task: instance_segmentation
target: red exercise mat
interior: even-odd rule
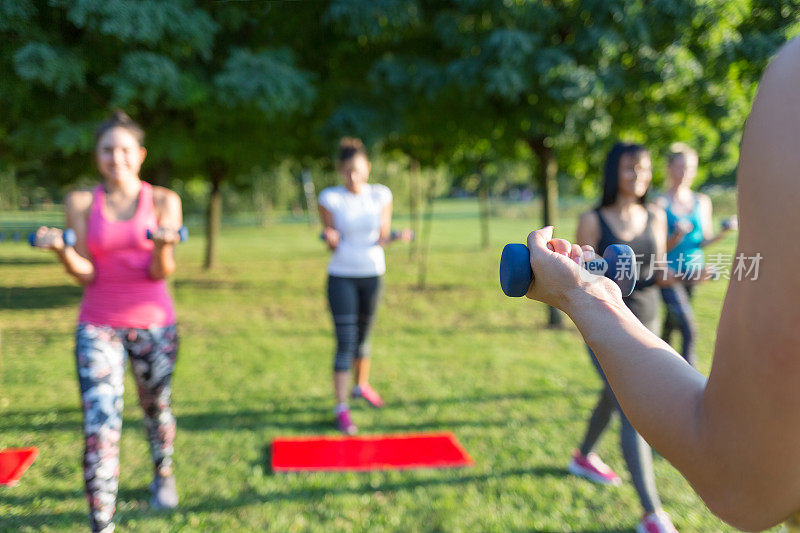
[[[435,468],[458,467],[474,464],[472,460],[451,432],[445,433],[371,436],[355,437],[336,437],[276,438],[272,444],[272,471],[277,472],[308,471],[360,471],[390,469]]]
[[[25,471],[34,461],[38,454],[38,449],[35,447],[27,448],[9,448],[4,450],[0,450],[0,486],[13,486],[17,484],[20,478]]]

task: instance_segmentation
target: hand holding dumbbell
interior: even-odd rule
[[[146,230],[146,239],[154,241],[157,245],[172,244],[176,244],[188,240],[188,230],[185,225],[176,230],[160,227],[154,232],[149,229]]]
[[[325,228],[320,235],[320,239],[327,242],[332,249],[336,248],[342,239],[341,233],[332,228]],[[399,240],[405,242],[412,242],[415,238],[415,234],[413,230],[407,229],[401,230],[391,230],[388,241],[391,242]]]
[[[613,281],[620,287],[623,297],[630,296],[635,286],[637,277],[635,255],[630,246],[617,244],[606,247],[602,260],[598,257],[585,262],[582,266],[587,271],[596,275],[603,275]],[[531,284],[534,280],[529,249],[525,244],[512,243],[505,246],[501,255],[500,268],[500,276],[501,288],[506,295],[512,297],[520,297],[526,295]]]
[[[734,215],[729,217],[722,221],[721,227],[723,232],[728,231],[738,231],[738,216]]]
[[[407,228],[402,230],[391,230],[389,240],[391,242],[399,240],[403,242],[410,242],[415,240],[415,234],[413,230]]]
[[[57,228],[50,228],[42,226],[35,232],[29,234],[28,240],[30,245],[34,247],[57,250],[61,250],[66,247],[74,247],[76,243],[76,235],[74,230],[68,228],[63,231]]]
[[[320,239],[326,242],[331,250],[335,250],[338,246],[341,239],[341,235],[339,231],[333,228],[325,227],[320,235]]]

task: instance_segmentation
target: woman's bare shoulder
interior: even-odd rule
[[[75,213],[81,213],[89,210],[93,201],[93,191],[90,189],[77,189],[67,194],[64,201],[65,207],[68,211]]]
[[[159,186],[153,186],[153,196],[154,202],[162,204],[168,204],[176,202],[180,203],[180,198],[178,194],[171,190],[165,187]]]

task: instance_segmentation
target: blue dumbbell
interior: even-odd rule
[[[398,240],[400,237],[401,233],[400,231],[396,231],[392,230],[390,234],[390,239],[393,240]],[[411,241],[415,240],[416,236],[415,232],[411,231]]]
[[[584,264],[584,268],[591,273],[607,277],[616,283],[620,288],[624,297],[629,296],[635,287],[637,276],[635,255],[632,249],[627,245],[615,244],[607,247],[602,259],[597,258]],[[527,246],[523,244],[513,243],[505,246],[502,252],[500,264],[500,277],[501,287],[505,295],[512,297],[522,297],[527,293],[533,278],[533,274],[530,263],[530,255]]]
[[[738,228],[738,219],[736,216],[732,216],[722,221],[721,226],[723,230],[729,230],[733,228]]]
[[[74,247],[76,243],[76,235],[73,229],[68,228],[63,231],[62,236],[63,241],[66,247]],[[36,232],[29,233],[28,241],[30,245],[34,247],[37,246],[36,241]]]
[[[177,232],[179,237],[179,242],[185,242],[188,238],[189,234],[188,233],[188,229],[186,226],[182,226]],[[153,239],[153,233],[150,229],[146,229],[146,237],[149,241]]]

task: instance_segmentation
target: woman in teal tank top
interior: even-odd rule
[[[673,330],[678,329],[682,337],[682,355],[692,366],[696,364],[695,348],[696,326],[691,306],[694,283],[706,277],[704,247],[715,242],[737,226],[735,216],[727,220],[720,232],[714,235],[712,231],[712,205],[708,196],[691,190],[692,183],[697,173],[698,155],[693,149],[682,143],[676,143],[671,146],[668,162],[669,191],[656,202],[666,211],[669,236],[667,243],[667,259],[670,269],[685,276],[685,280],[660,289],[667,310],[661,336],[669,344]]]

